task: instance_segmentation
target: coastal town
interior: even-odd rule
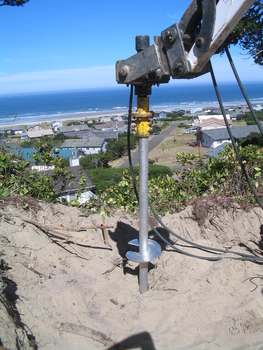
[[[129,242],[138,236],[140,222],[138,212],[124,209],[123,203],[118,203],[118,210],[110,210],[102,205],[99,211],[87,210],[86,203],[93,197],[96,201],[94,184],[80,163],[81,158],[103,152],[108,141],[118,139],[127,129],[127,115],[97,118],[97,123],[75,120],[66,125],[67,121],[55,121],[49,124],[30,125],[29,129],[9,126],[2,128],[1,149],[10,153],[29,140],[53,140],[58,134],[67,137],[55,152],[68,151],[70,178],[63,183],[60,177],[55,184],[61,204],[38,200],[33,196],[2,196],[0,221],[1,241],[4,251],[3,269],[9,273],[8,278],[0,280],[4,292],[7,284],[16,302],[14,309],[15,316],[21,323],[9,327],[0,338],[14,350],[15,338],[23,339],[23,344],[29,343],[28,348],[66,349],[70,343],[70,349],[131,349],[147,343],[146,349],[174,348],[175,338],[180,334],[180,348],[190,344],[186,349],[211,349],[211,344],[225,348],[251,348],[251,344],[262,344],[262,282],[262,276],[254,261],[246,261],[247,253],[252,254],[252,259],[262,260],[262,239],[258,240],[257,236],[262,237],[262,213],[259,207],[244,210],[227,197],[203,197],[190,203],[178,212],[162,213],[162,219],[166,227],[174,228],[183,239],[214,247],[223,247],[231,260],[205,250],[193,256],[201,258],[192,260],[193,248],[184,245],[183,250],[191,257],[175,252],[155,235],[154,229],[169,236],[169,241],[181,249],[182,245],[157,224],[149,232],[149,237],[155,237],[163,249],[160,257],[151,263],[149,270],[149,291],[142,297],[138,292],[138,264],[127,260],[126,253],[130,248]],[[220,149],[230,142],[223,118],[219,109],[209,109],[194,111],[177,110],[178,120],[169,122],[166,128],[151,134],[149,144],[156,139],[163,161],[166,150],[163,145],[171,138],[173,156],[179,148],[179,137],[184,141],[184,149],[193,151],[202,150],[211,158],[220,157]],[[247,109],[227,108],[227,119],[235,138],[247,137],[255,129],[255,125],[238,125],[237,116],[247,113]],[[31,161],[31,169],[48,176],[53,174],[54,166],[37,165]],[[163,125],[168,118],[168,112],[162,111],[154,115],[154,126]],[[184,204],[175,198],[165,203],[169,209]],[[173,184],[180,184],[180,177],[168,183],[168,194],[173,191]],[[229,174],[224,179],[239,180],[243,177],[239,171],[239,176]],[[0,307],[0,315],[4,323],[11,322]],[[120,178],[112,176],[115,190],[121,183]],[[159,205],[162,190],[158,189],[157,199],[154,203],[155,209]],[[129,191],[128,196],[123,198],[127,206],[132,199]],[[78,198],[78,205],[64,205]],[[160,180],[155,178],[153,196],[157,192],[156,185]],[[194,178],[187,186],[197,183],[201,178]],[[152,321],[141,311],[149,310]],[[197,316],[201,322],[201,329],[196,327]],[[141,326],[144,319],[148,321],[145,329]],[[167,136],[163,137],[172,127],[176,127]],[[171,334],[171,324],[177,329]],[[261,112],[262,106],[253,106]],[[171,312],[171,304],[177,313]]]
[[[94,154],[101,151],[105,153],[105,147],[109,139],[117,139],[119,133],[127,132],[128,124],[128,116],[126,112],[125,114],[111,115],[93,117],[87,117],[83,119],[70,119],[70,118],[48,122],[25,125],[8,125],[0,126],[0,146],[5,146],[12,150],[23,150],[19,148],[23,142],[42,138],[46,136],[52,138],[57,134],[63,134],[67,139],[60,145],[61,155],[69,155],[68,151],[76,150],[78,157],[89,154]],[[177,115],[176,121],[179,121],[184,128],[183,134],[192,134],[196,137],[193,140],[198,147],[215,148],[226,142],[230,142],[230,138],[228,134],[224,118],[219,108],[211,107],[203,108],[194,108],[169,111]],[[257,126],[239,126],[232,123],[236,121],[238,115],[249,113],[249,108],[244,105],[233,106],[225,107],[228,123],[234,133],[235,138],[240,138],[247,137],[252,132],[258,132]],[[167,116],[168,111],[160,111],[158,112],[153,112],[153,123],[157,125],[165,121]],[[253,106],[254,111],[263,111],[263,106],[259,104]]]
[[[81,169],[86,178],[85,190],[78,199],[79,203],[84,203],[95,195],[95,186],[87,173],[80,164],[80,159],[88,155],[93,155],[106,152],[106,145],[111,140],[118,140],[120,134],[127,132],[128,124],[128,113],[119,115],[102,115],[95,118],[56,120],[56,121],[27,125],[8,125],[0,129],[0,147],[15,155],[31,161],[33,169],[52,175],[51,167],[36,166],[35,161],[31,156],[35,151],[34,147],[23,147],[23,142],[27,143],[33,140],[50,140],[63,138],[63,143],[53,143],[53,156],[58,156],[69,160],[69,165],[75,177],[74,186],[67,184],[60,194],[60,201],[65,199],[69,202],[77,197],[80,186],[78,182],[82,176],[77,170]],[[203,149],[202,154],[208,158],[219,157],[220,153],[231,140],[222,114],[219,108],[209,107],[205,108],[194,108],[169,112],[165,111],[153,112],[152,134],[149,138],[156,137],[155,147],[166,140],[159,135],[163,125],[167,128],[172,123],[176,123],[178,129],[186,145]],[[251,132],[258,132],[258,125],[239,125],[236,121],[238,115],[244,115],[250,111],[246,106],[227,106],[226,113],[228,124],[231,128],[235,140],[248,137]],[[176,180],[184,169],[170,166]],[[252,107],[257,111],[262,111],[262,106],[258,104]],[[176,115],[175,120],[166,122],[171,115]],[[56,184],[55,188],[59,191],[59,184]],[[131,133],[135,129],[131,126]],[[178,149],[175,144],[174,149]]]
[[[11,141],[10,136],[20,137],[21,141],[26,140],[39,139],[45,136],[53,137],[57,133],[61,133],[67,137],[75,137],[83,139],[91,139],[95,137],[101,138],[105,141],[109,138],[116,138],[118,133],[127,132],[127,122],[128,116],[126,112],[125,114],[114,114],[103,116],[81,118],[80,120],[76,117],[72,116],[72,120],[70,118],[49,122],[25,125],[16,124],[0,125],[0,136],[2,144],[5,137],[7,142]],[[187,123],[191,128],[187,129],[184,133],[194,133],[206,130],[212,130],[226,127],[220,108],[211,107],[203,108],[198,108],[182,109],[168,112],[178,114],[177,120],[182,120],[192,118],[192,122]],[[225,108],[230,126],[232,126],[232,121],[236,121],[237,115],[251,112],[246,105],[239,105],[237,106],[229,106]],[[153,112],[153,121],[156,122],[165,120],[167,115],[167,111]],[[86,155],[98,151],[97,147],[93,150],[89,146],[85,148]],[[260,103],[252,107],[256,111],[262,111],[263,107]],[[202,141],[198,146],[205,147],[210,147],[215,148],[215,145],[208,146],[206,141]],[[103,146],[98,149],[102,150]],[[70,119],[72,123],[70,126]],[[84,147],[78,147],[80,149]]]
[[[262,67],[263,0],[242,0],[132,1],[74,1],[0,0],[0,68],[0,349],[7,350],[187,350],[263,350],[263,211],[263,90]]]

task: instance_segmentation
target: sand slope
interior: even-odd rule
[[[3,273],[16,284],[16,307],[28,332],[33,334],[39,349],[151,349],[263,349],[263,266],[255,263],[226,259],[214,262],[192,258],[176,253],[164,244],[161,256],[149,266],[149,291],[143,295],[139,294],[137,265],[128,261],[123,267],[122,262],[128,248],[127,242],[138,235],[138,216],[120,212],[107,217],[110,248],[104,244],[101,228],[95,228],[102,224],[102,215],[85,216],[75,208],[32,201],[28,210],[24,210],[20,201],[15,199],[1,205],[0,229],[1,257],[10,268]],[[186,238],[202,244],[248,253],[247,247],[259,256],[263,255],[260,231],[263,220],[262,210],[254,208],[247,212],[236,206],[217,209],[212,206],[199,209],[191,207],[178,214],[167,215],[162,219],[166,225]],[[0,327],[0,336],[4,347],[13,349],[8,331],[11,327]],[[180,242],[180,248],[197,255],[212,255],[195,249],[184,248],[185,242]],[[30,345],[23,345],[25,350]],[[175,242],[176,238],[169,236]],[[168,235],[161,229],[162,234]]]

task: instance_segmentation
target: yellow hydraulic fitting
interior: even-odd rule
[[[137,111],[132,113],[132,114],[136,119],[135,124],[136,122],[136,125],[135,130],[138,136],[138,137],[145,138],[149,137],[151,128],[151,122],[148,118],[152,118],[152,112],[149,112],[149,98],[147,97],[142,97],[138,96],[137,99]]]

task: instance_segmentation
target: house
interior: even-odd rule
[[[118,115],[114,116],[110,119],[115,122],[117,121],[118,122],[122,122],[123,120],[121,116],[116,116]]]
[[[58,130],[58,128],[62,127],[63,123],[62,125],[62,121],[55,121],[51,123],[50,122],[50,126],[56,133]]]
[[[111,118],[107,116],[101,116],[103,117],[99,117],[98,121],[101,123],[104,123],[111,122]]]
[[[190,114],[193,115],[197,113],[203,112],[203,108],[201,107],[197,107],[190,109]]]
[[[61,127],[60,126],[56,131],[61,133],[65,136],[75,136],[83,138],[87,137],[87,135],[89,128],[86,124],[82,124],[84,125],[76,125]]]
[[[249,107],[248,107],[245,105],[241,106],[238,106],[237,109],[237,114],[240,114],[249,113],[250,111]]]
[[[125,129],[122,131],[127,131],[127,125],[124,124],[124,122],[115,122],[112,121],[101,124],[97,124],[93,126],[93,129],[97,131],[111,131],[119,129]]]
[[[220,158],[221,156],[221,152],[223,152],[225,148],[226,145],[230,145],[230,143],[229,142],[225,142],[220,145],[216,147],[211,149],[207,152],[204,155],[204,156],[209,157],[210,161],[211,159],[212,158]]]
[[[164,111],[160,111],[162,112],[156,113],[157,114],[157,118],[160,119],[166,119],[167,115],[168,114]]]
[[[252,108],[256,111],[260,111],[263,110],[263,109],[262,105],[258,104]]]
[[[68,202],[77,198],[78,196],[78,192],[80,191],[82,192],[78,199],[78,203],[82,204],[89,200],[90,198],[96,195],[90,190],[95,188],[94,184],[84,169],[79,165],[75,165],[77,166],[73,166],[66,168],[70,174],[70,178],[63,180],[62,175],[59,182],[58,180],[55,185],[56,190],[59,192],[59,197],[61,201],[64,199]],[[80,183],[81,178],[85,180],[85,185],[82,187]]]
[[[60,201],[66,200],[68,202],[77,198],[78,196],[78,203],[82,204],[89,200],[92,197],[96,195],[91,191],[95,186],[90,178],[84,169],[78,163],[74,166],[67,167],[68,175],[66,178],[61,175],[59,175],[57,179],[53,181],[53,185],[57,191]],[[46,169],[42,168],[40,171],[42,175],[46,175],[51,176],[53,173],[53,169]],[[80,179],[81,182],[86,181],[84,186],[80,184]],[[77,195],[81,192],[80,196]]]
[[[40,125],[36,124],[32,125],[30,125],[26,126],[26,130],[27,132],[30,131],[35,131],[43,129],[42,128]]]
[[[106,150],[106,145],[107,143],[105,139],[97,138],[93,138],[91,139],[68,139],[64,141],[60,148],[63,150],[64,149],[74,150],[81,151],[86,155],[89,154],[96,154],[100,152],[101,151],[105,152]]]
[[[24,126],[13,126],[11,129],[12,132],[16,135],[20,135],[24,133]]]
[[[199,147],[201,144],[202,136],[202,132],[206,130],[213,130],[217,129],[226,128],[226,125],[224,119],[211,117],[209,116],[205,116],[209,118],[202,119],[197,121],[196,136],[196,140]],[[230,119],[228,119],[228,123],[230,126],[231,128],[232,124],[232,120]]]
[[[198,123],[200,123],[200,124],[209,119],[214,118],[212,119],[223,120],[224,122],[224,116],[220,114],[213,114],[211,118],[211,115],[198,115]],[[230,120],[230,114],[226,114],[227,120]]]
[[[63,126],[58,127],[58,132],[60,132],[64,134],[75,132],[82,131],[87,131],[89,130],[89,126],[88,128],[87,124],[82,124],[84,125],[75,125],[67,126],[61,127]]]
[[[201,132],[201,145],[204,147],[211,148],[215,148],[220,145],[226,142],[226,143],[230,143],[231,141],[230,137],[226,128],[218,128],[220,129],[205,130]],[[257,125],[248,125],[246,126],[233,127],[232,126],[231,131],[235,140],[235,141],[240,138],[244,138],[248,136],[251,132],[259,132],[259,129]]]
[[[37,138],[42,138],[40,137],[46,136],[53,137],[54,135],[53,130],[51,129],[39,129],[41,130],[37,130],[27,131],[27,135],[29,140]]]
[[[93,131],[91,134],[96,137],[99,138],[106,139],[104,140],[117,139],[118,137],[118,135],[116,131]]]
[[[0,130],[0,134],[5,134],[3,133],[11,134],[20,135],[24,132],[24,128],[25,127],[17,125],[19,126],[9,126],[8,128],[2,129]]]

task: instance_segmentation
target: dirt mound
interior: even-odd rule
[[[230,259],[235,256],[232,251],[263,257],[261,230],[263,219],[262,210],[254,208],[247,212],[236,206],[221,207],[207,206],[203,208],[189,207],[181,213],[162,217],[164,224],[184,238],[202,245],[231,250],[228,254],[218,253],[222,260],[210,261],[189,257],[174,251],[170,246],[162,242],[162,252],[160,257],[149,264],[149,291],[141,296],[138,285],[138,265],[125,259],[129,240],[138,236],[139,223],[138,216],[120,212],[107,216],[105,223],[110,245],[104,243],[102,226],[104,218],[99,214],[87,216],[75,208],[32,201],[28,203],[18,198],[3,202],[1,207],[0,226],[1,258],[6,267],[2,273],[2,306],[3,310],[3,291],[10,281],[15,284],[15,305],[22,325],[20,338],[29,340],[28,344],[20,345],[23,350],[33,346],[46,349],[179,349],[212,349],[216,348],[231,349],[262,349],[263,337],[263,282],[262,265],[247,261]],[[176,243],[178,248],[191,254],[206,257],[215,257],[215,255],[195,248],[188,248],[188,244],[167,233],[163,228],[158,228],[168,241]],[[1,313],[1,321],[4,326],[0,328],[1,345],[7,348],[15,349],[12,343],[19,327],[13,324],[13,333],[5,333],[6,329],[12,328]],[[151,230],[149,236],[160,241]]]

